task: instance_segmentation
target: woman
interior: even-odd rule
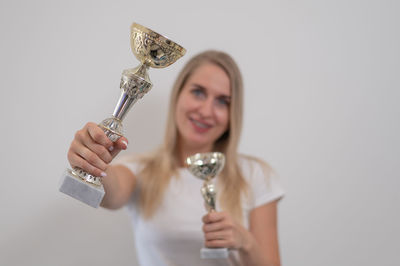
[[[266,163],[252,157],[239,155],[237,151],[242,122],[243,90],[241,74],[236,64],[230,56],[222,52],[206,51],[196,56],[189,61],[179,75],[173,87],[164,142],[157,151],[149,155],[112,165],[110,163],[120,150],[127,148],[127,139],[122,138],[113,144],[96,124],[88,123],[82,130],[78,131],[68,153],[68,158],[72,167],[79,167],[97,176],[103,176],[103,182],[106,194],[101,205],[106,208],[116,209],[126,205],[131,213],[138,258],[141,265],[280,265],[277,232],[277,202],[284,194],[277,182],[270,175],[271,170]],[[206,214],[199,191],[203,181],[194,178],[185,167],[185,158],[196,153],[218,151],[225,153],[226,164],[217,181],[218,194],[217,211]],[[200,259],[199,251],[202,246],[213,248],[225,247],[230,249],[230,257],[226,259]]]

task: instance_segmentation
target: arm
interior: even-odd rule
[[[247,243],[239,251],[241,259],[244,265],[272,265],[276,266],[280,265],[279,247],[277,229],[277,201],[275,201],[256,208],[251,211],[250,215],[249,230],[249,234],[244,242]]]
[[[276,266],[280,265],[280,261],[277,234],[277,201],[275,201],[256,208],[251,211],[249,222],[249,230],[247,230],[241,225],[234,222],[228,213],[224,212],[212,212],[203,217],[204,224],[203,229],[206,241],[205,243],[206,247],[224,247],[238,249],[243,265],[264,266]]]
[[[129,169],[124,166],[120,165],[114,165],[109,167],[106,171],[107,175],[102,181],[105,191],[105,195],[101,203],[102,207],[110,209],[117,209],[121,207],[126,203],[127,203],[135,187],[136,179],[133,173]]]
[[[94,123],[87,123],[81,130],[77,131],[68,151],[68,157],[71,167],[78,167],[93,175],[103,177],[102,181],[105,191],[105,195],[101,204],[104,208],[116,209],[125,204],[128,200],[134,188],[135,182],[135,177],[130,170],[123,166],[110,166],[109,164],[120,151],[127,149],[127,139],[122,137],[117,141],[113,143],[99,127]]]

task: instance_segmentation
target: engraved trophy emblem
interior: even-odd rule
[[[132,52],[140,62],[140,65],[135,68],[123,70],[120,85],[121,93],[117,104],[111,117],[104,120],[99,124],[110,140],[114,142],[118,140],[124,133],[122,121],[125,117],[133,105],[147,93],[151,89],[152,85],[147,72],[150,67],[155,68],[164,68],[172,64],[186,53],[185,49],[179,45],[165,37],[147,28],[135,23],[131,24],[131,34],[130,39]],[[60,191],[93,207],[97,208],[100,204],[104,196],[104,190],[100,177],[94,176],[77,167],[73,169],[67,169],[61,181]]]
[[[212,182],[215,177],[221,172],[225,164],[225,157],[223,153],[217,152],[211,152],[209,153],[198,153],[187,158],[186,163],[190,172],[196,177],[201,179],[204,181],[203,185],[200,190],[205,202],[205,206],[208,212],[216,211],[216,191],[215,186]],[[202,258],[207,259],[228,258],[228,248],[202,248],[200,253]]]

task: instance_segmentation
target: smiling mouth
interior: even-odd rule
[[[189,118],[192,123],[196,126],[203,129],[208,129],[212,127],[213,126],[205,123],[199,122],[199,121],[192,118]]]

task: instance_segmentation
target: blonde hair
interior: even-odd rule
[[[238,165],[238,153],[237,151],[242,127],[243,107],[243,85],[241,73],[236,63],[228,54],[218,51],[210,50],[201,53],[195,56],[187,62],[185,66],[179,74],[175,82],[171,93],[167,121],[167,125],[163,143],[156,151],[139,159],[140,164],[144,166],[139,174],[140,197],[140,201],[139,205],[145,218],[150,218],[162,200],[164,192],[172,177],[178,175],[179,162],[179,158],[177,146],[178,134],[175,118],[177,100],[183,86],[188,79],[198,67],[206,63],[211,63],[216,65],[225,71],[230,80],[231,92],[231,98],[229,120],[229,128],[214,144],[213,151],[218,151],[224,153],[226,157],[226,165],[218,178],[218,182],[221,188],[218,194],[222,209],[227,211],[240,222],[242,222],[242,216],[241,197],[247,194],[247,184]]]

